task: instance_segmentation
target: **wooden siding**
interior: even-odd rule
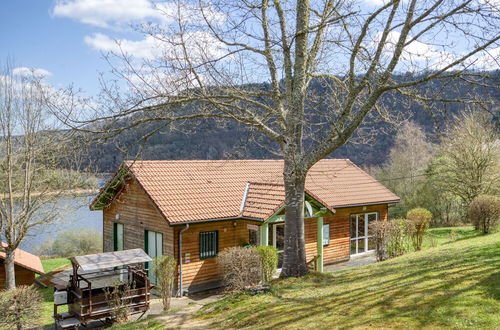
[[[35,277],[35,273],[32,271],[22,267],[18,265],[15,265],[15,269],[16,285],[29,285],[33,284]],[[5,287],[5,272],[4,263],[2,259],[0,262],[0,289],[4,289]]]
[[[105,252],[113,250],[113,223],[118,222],[124,224],[124,249],[139,248],[144,248],[144,230],[150,230],[163,233],[163,254],[174,256],[178,261],[178,232],[186,226],[182,225],[171,226],[160,213],[137,181],[131,180],[103,213],[104,242],[103,247]],[[229,247],[247,244],[249,237],[247,224],[259,225],[261,222],[256,222],[241,220],[234,221],[221,221],[201,223],[191,223],[189,229],[183,233],[183,286],[188,289],[192,286],[203,286],[220,280],[220,274],[215,258],[199,259],[199,232],[218,230],[218,237],[219,251]],[[330,224],[330,244],[324,247],[324,264],[329,264],[349,259],[350,255],[349,250],[350,237],[349,228],[349,216],[356,213],[379,212],[379,219],[387,220],[388,208],[387,204],[362,207],[339,208],[334,215],[324,216],[324,224]],[[307,261],[311,259],[317,254],[316,234],[316,219],[305,219],[305,232],[306,254]],[[119,219],[115,218],[119,213]]]
[[[218,230],[218,252],[230,247],[246,245],[249,241],[248,224],[260,224],[255,222],[240,220],[234,221],[223,221],[195,224],[191,224],[188,230],[184,231],[182,235],[183,247],[182,245],[183,263],[183,285],[186,289],[191,285],[203,285],[203,283],[218,282],[221,276],[215,257],[200,260],[199,255],[199,232]],[[175,254],[177,259],[178,253],[178,234],[181,229],[186,228],[183,226],[175,226]],[[185,254],[189,255],[188,259]]]
[[[168,223],[158,210],[140,185],[136,180],[131,180],[114,200],[109,207],[103,210],[103,252],[113,251],[113,222],[123,223],[124,249],[140,248],[144,249],[144,230],[150,230],[163,233],[163,254],[173,256],[174,250],[173,228]]]
[[[326,265],[345,260],[350,259],[350,235],[349,218],[351,214],[374,212],[379,212],[379,219],[384,221],[388,219],[388,207],[386,203],[385,204],[377,205],[363,207],[339,208],[334,215],[324,216],[323,224],[330,224],[330,244],[323,247],[324,263]],[[317,218],[305,219],[305,238],[306,258],[308,261],[317,255],[317,245],[316,241],[317,233]]]

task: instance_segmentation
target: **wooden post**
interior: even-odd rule
[[[318,257],[317,262],[317,267],[316,271],[323,272],[323,218],[324,217],[321,216],[317,217],[317,253]]]
[[[263,246],[268,246],[269,224],[266,222],[260,226],[260,245]]]

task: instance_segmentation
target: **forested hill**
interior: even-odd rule
[[[185,126],[163,128],[144,143],[137,143],[140,138],[162,124],[154,123],[129,130],[113,140],[103,144],[93,144],[88,156],[101,172],[113,172],[124,158],[129,159],[135,158],[151,160],[205,159],[250,158],[275,158],[279,156],[269,152],[263,145],[267,143],[265,139],[250,132],[244,126],[234,123],[226,123],[223,127],[211,120],[204,120],[203,122],[189,123],[189,127]],[[436,139],[447,120],[464,109],[463,105],[452,103],[437,103],[429,110],[416,101],[410,101],[398,94],[384,95],[383,103],[399,114],[401,118],[413,120],[425,129],[430,139]],[[385,160],[392,145],[395,128],[392,124],[368,121],[363,125],[373,132],[377,132],[376,136],[368,143],[349,143],[333,153],[330,157],[348,158],[361,166],[381,165]],[[446,79],[432,82],[419,87],[420,94],[429,94],[438,90],[449,98],[457,98],[462,95],[471,95],[483,98],[487,97],[500,105],[500,92],[498,88],[472,87],[463,81]],[[494,85],[500,86],[500,70],[490,74]],[[318,83],[313,83],[311,89],[318,94],[325,93],[324,88]],[[496,107],[496,122],[500,123],[499,107]],[[407,75],[395,76],[395,80],[409,79]]]

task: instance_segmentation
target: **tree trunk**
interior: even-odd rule
[[[299,166],[291,159],[284,158],[284,166],[285,202],[286,203],[285,216],[285,230],[284,253],[284,257],[281,277],[299,277],[307,274],[307,270],[305,250],[304,225],[304,198],[305,174]]]
[[[10,290],[11,290],[15,289],[16,285],[15,278],[15,256],[14,251],[8,250],[5,251],[6,256],[4,261],[5,273],[5,289]]]

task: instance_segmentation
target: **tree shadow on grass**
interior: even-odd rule
[[[406,320],[412,325],[422,327],[429,326],[436,327],[453,326],[455,322],[466,322],[459,317],[466,306],[473,308],[479,296],[488,294],[498,302],[499,292],[499,260],[498,249],[493,243],[485,246],[462,248],[458,250],[447,248],[437,254],[424,254],[413,258],[403,257],[384,263],[328,274],[313,274],[301,279],[289,279],[277,283],[274,295],[276,299],[259,300],[259,296],[249,298],[248,303],[232,308],[229,305],[226,326],[235,327],[249,327],[256,326],[260,328],[283,327],[317,327],[322,328],[352,326],[392,326],[399,324],[404,327]],[[487,320],[482,323],[478,316],[471,321],[477,325],[488,326]],[[470,292],[475,292],[472,298],[467,296]]]

